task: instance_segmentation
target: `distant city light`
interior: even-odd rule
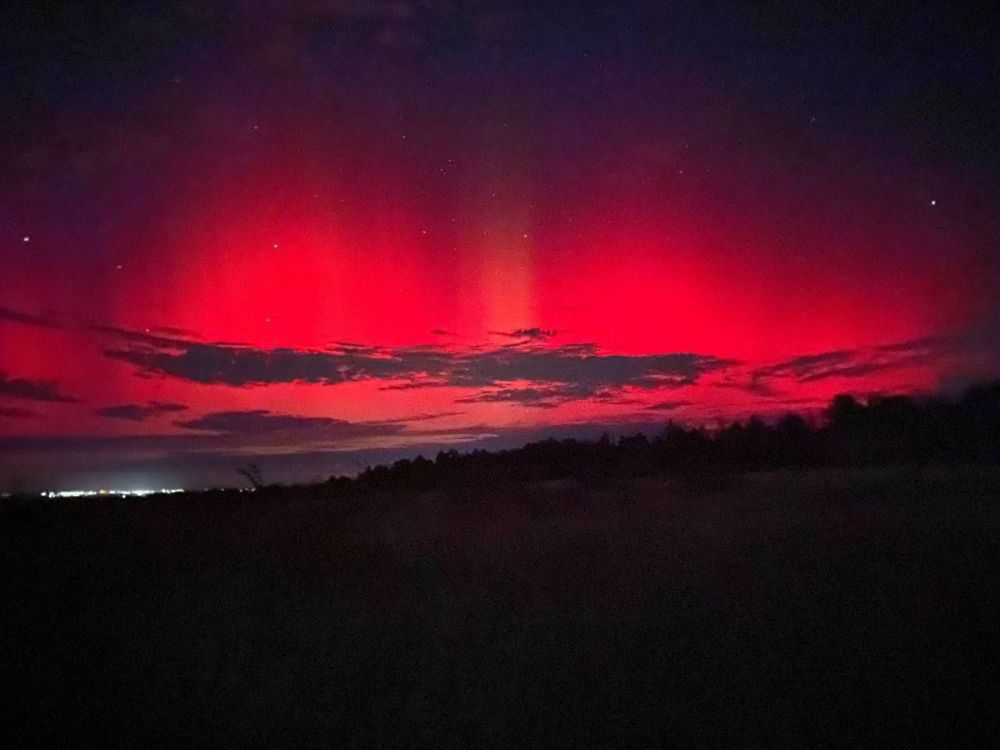
[[[43,497],[52,498],[71,498],[105,496],[132,497],[141,497],[159,494],[175,494],[182,493],[186,490],[179,488],[167,488],[165,489],[149,489],[115,490],[102,489],[96,490],[78,490],[46,491],[41,493]]]

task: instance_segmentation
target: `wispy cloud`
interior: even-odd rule
[[[953,335],[942,335],[918,338],[876,346],[853,349],[841,349],[801,355],[754,368],[740,375],[735,374],[715,384],[722,387],[735,387],[763,397],[773,397],[781,394],[775,383],[807,384],[830,379],[846,379],[861,378],[878,373],[941,362],[947,358],[969,353],[975,344],[969,336]]]
[[[64,326],[56,320],[48,317],[28,313],[0,305],[0,322],[6,322],[38,327],[54,329],[60,329]]]
[[[19,407],[10,407],[0,406],[0,417],[16,419],[20,419],[35,418],[41,416],[41,415],[34,411]]]
[[[563,403],[592,395],[587,389],[582,390],[564,386],[558,387],[534,388],[536,387],[499,389],[486,391],[458,399],[459,403],[497,403],[501,402],[514,403],[531,408],[554,408]]]
[[[190,420],[175,422],[182,428],[219,434],[242,435],[285,433],[308,434],[329,439],[338,439],[392,435],[405,431],[405,423],[397,421],[387,422],[356,422],[324,417],[311,417],[273,413],[268,410],[251,410],[214,412]]]
[[[672,411],[692,405],[693,402],[685,400],[667,400],[647,405],[645,408],[648,410],[659,411]]]
[[[146,404],[127,404],[108,406],[97,409],[94,413],[99,416],[107,418],[138,422],[145,421],[157,414],[166,413],[175,413],[187,410],[185,405],[174,403],[153,401]]]
[[[798,380],[811,377],[832,367],[838,367],[853,361],[858,356],[858,352],[847,350],[838,350],[820,353],[796,356],[776,363],[757,368],[752,372],[755,380],[773,377],[792,377]]]
[[[0,370],[0,396],[40,402],[51,402],[74,403],[78,400],[62,393],[56,381],[46,380],[33,380],[21,378],[9,378]]]
[[[515,339],[542,340],[550,338],[556,335],[558,331],[551,329],[543,329],[536,326],[531,328],[522,328],[507,332],[501,331],[490,331],[492,335],[500,336]]]

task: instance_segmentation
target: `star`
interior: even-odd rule
[[[934,198],[930,201],[930,205],[932,206],[936,206],[937,202]]]

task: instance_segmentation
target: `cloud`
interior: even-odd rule
[[[567,401],[579,397],[569,389],[554,387],[556,388],[515,388],[486,391],[456,400],[460,403],[474,403],[478,402],[491,403],[503,402],[516,403],[523,406],[537,408],[554,408]],[[586,393],[581,397],[586,397]]]
[[[446,411],[448,412],[428,413],[416,414],[405,417],[374,421],[370,424],[379,424],[383,425],[394,424],[406,424],[430,421],[450,417],[463,415],[466,412],[456,411]]]
[[[150,332],[167,336],[192,338],[196,339],[200,337],[196,332],[189,329],[165,326],[155,326],[146,330]]]
[[[33,418],[41,416],[37,412],[19,407],[6,407],[0,406],[0,417],[20,419],[25,418]]]
[[[770,398],[781,395],[781,391],[776,389],[762,379],[755,379],[751,373],[749,376],[745,373],[738,373],[721,380],[717,381],[711,384],[717,388],[725,388],[741,390],[749,394],[765,398]]]
[[[186,411],[188,407],[182,404],[167,402],[149,401],[150,405],[158,411],[163,412],[177,412]]]
[[[827,367],[798,378],[798,383],[807,383],[835,377],[846,378],[861,377],[889,369],[894,369],[902,366],[907,363],[896,361],[869,361],[867,362],[858,362],[841,366]]]
[[[38,327],[54,329],[61,329],[64,327],[60,323],[50,318],[18,311],[8,307],[0,306],[0,321],[3,321]]]
[[[135,365],[142,374],[167,376],[198,383],[242,387],[287,383],[313,383],[329,385],[360,381],[383,381],[385,389],[441,387],[494,389],[507,395],[484,394],[479,400],[506,400],[539,404],[551,397],[563,400],[607,397],[609,391],[633,388],[652,390],[693,384],[706,373],[727,369],[735,363],[714,356],[691,353],[632,355],[603,353],[592,344],[545,345],[527,340],[514,347],[476,346],[465,347],[430,345],[391,349],[353,344],[337,344],[325,350],[260,349],[241,344],[207,343],[179,337],[164,337],[106,328],[100,330],[119,339],[119,346],[105,350],[106,356]],[[522,329],[536,336],[549,333],[540,329]],[[535,397],[535,390],[547,391],[548,397]]]
[[[753,373],[755,379],[774,377],[784,377],[788,376],[800,379],[814,374],[832,366],[838,366],[850,361],[857,356],[856,352],[845,350],[836,350],[817,354],[801,355],[773,364],[758,368]]]
[[[984,343],[982,335],[969,332],[964,334],[948,334],[929,336],[874,346],[795,355],[781,360],[752,367],[733,367],[726,370],[721,378],[713,380],[710,385],[717,388],[736,389],[774,403],[791,403],[787,397],[799,386],[831,379],[856,379],[883,372],[934,365],[937,370],[945,363],[968,365],[976,356],[993,350],[989,344]]]
[[[379,389],[385,391],[402,390],[417,390],[429,388],[437,388],[448,387],[449,384],[445,381],[437,380],[423,380],[419,381],[410,381],[382,386]]]
[[[667,400],[651,404],[645,407],[647,410],[662,411],[671,411],[692,405],[693,402],[685,400]]]
[[[200,339],[198,335],[185,329],[166,327],[148,328],[141,332],[108,325],[94,325],[89,327],[90,331],[110,336],[139,345],[143,345],[152,347],[171,348],[199,343]],[[229,342],[217,342],[217,345],[234,346],[246,346],[246,344]]]
[[[633,404],[639,402],[635,399],[621,397],[621,389],[614,387],[596,387],[586,384],[553,384],[536,387],[509,387],[483,391],[457,400],[460,403],[492,403],[507,402],[533,408],[554,408],[562,404],[573,401],[584,400],[618,404]]]
[[[103,407],[95,410],[95,414],[102,417],[131,421],[144,421],[155,413],[155,410],[149,407],[132,404]]]
[[[0,370],[0,395],[12,398],[43,402],[77,403],[77,399],[61,393],[55,381],[41,380],[31,380],[19,378],[9,378]]]
[[[186,406],[176,403],[152,401],[145,405],[135,404],[127,404],[103,407],[94,411],[96,415],[107,418],[138,422],[145,421],[156,414],[161,413],[174,413],[187,410]]]
[[[939,335],[918,338],[871,347],[835,350],[798,356],[753,369],[749,374],[749,381],[733,381],[717,384],[741,388],[757,395],[772,396],[777,394],[770,382],[775,379],[790,379],[799,384],[806,384],[833,378],[859,378],[885,371],[925,365],[969,352],[975,347],[975,340],[969,336],[957,335]]]
[[[564,347],[482,351],[451,357],[446,375],[450,385],[469,387],[486,387],[522,381],[575,388],[577,396],[584,398],[607,388],[633,387],[651,389],[692,384],[704,373],[725,367],[727,363],[719,358],[688,353],[674,353],[650,355],[632,355],[602,354],[592,345],[571,345]]]
[[[498,331],[491,331],[490,334],[511,338],[520,339],[543,340],[554,336],[559,332],[553,329],[543,329],[536,326],[531,328],[523,328],[508,332]]]
[[[194,419],[174,423],[186,429],[231,435],[289,433],[305,433],[326,439],[341,439],[376,436],[395,435],[405,430],[405,423],[398,421],[357,423],[332,418],[299,416],[273,413],[267,410],[254,410],[213,412]]]

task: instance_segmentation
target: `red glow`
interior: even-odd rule
[[[744,370],[805,354],[886,344],[959,329],[971,322],[977,283],[968,263],[945,262],[936,247],[962,247],[962,236],[900,220],[838,235],[821,213],[785,232],[772,223],[740,222],[736,208],[713,202],[714,183],[692,189],[684,211],[652,205],[650,197],[611,186],[599,197],[581,190],[550,204],[531,183],[527,156],[515,148],[508,175],[499,166],[462,191],[430,208],[423,199],[366,203],[356,191],[291,157],[182,179],[176,203],[87,285],[67,281],[69,292],[53,300],[47,279],[60,273],[26,256],[10,270],[18,295],[4,298],[12,307],[57,315],[71,330],[58,331],[11,324],[0,325],[0,357],[18,364],[17,376],[61,381],[81,402],[49,409],[57,417],[17,422],[11,429],[37,434],[176,431],[171,414],[125,425],[94,417],[94,404],[176,401],[192,412],[265,408],[275,412],[368,421],[421,413],[461,411],[441,422],[444,426],[538,424],[627,416],[668,394],[645,391],[628,392],[626,405],[584,399],[542,411],[513,403],[461,403],[462,389],[384,390],[382,381],[329,386],[295,384],[243,389],[137,376],[130,366],[101,356],[108,343],[87,326],[112,325],[140,332],[165,326],[194,332],[205,342],[237,342],[260,348],[320,349],[344,341],[380,346],[504,344],[495,333],[535,327],[559,331],[558,343],[593,343],[604,353],[632,355],[689,352],[739,360]],[[711,376],[668,396],[692,403],[668,416],[699,420],[820,403],[837,392],[932,388],[945,373],[942,366],[910,366],[857,377],[782,384],[782,393],[770,397],[718,385]],[[361,196],[419,194],[419,180],[405,166],[363,187]]]

